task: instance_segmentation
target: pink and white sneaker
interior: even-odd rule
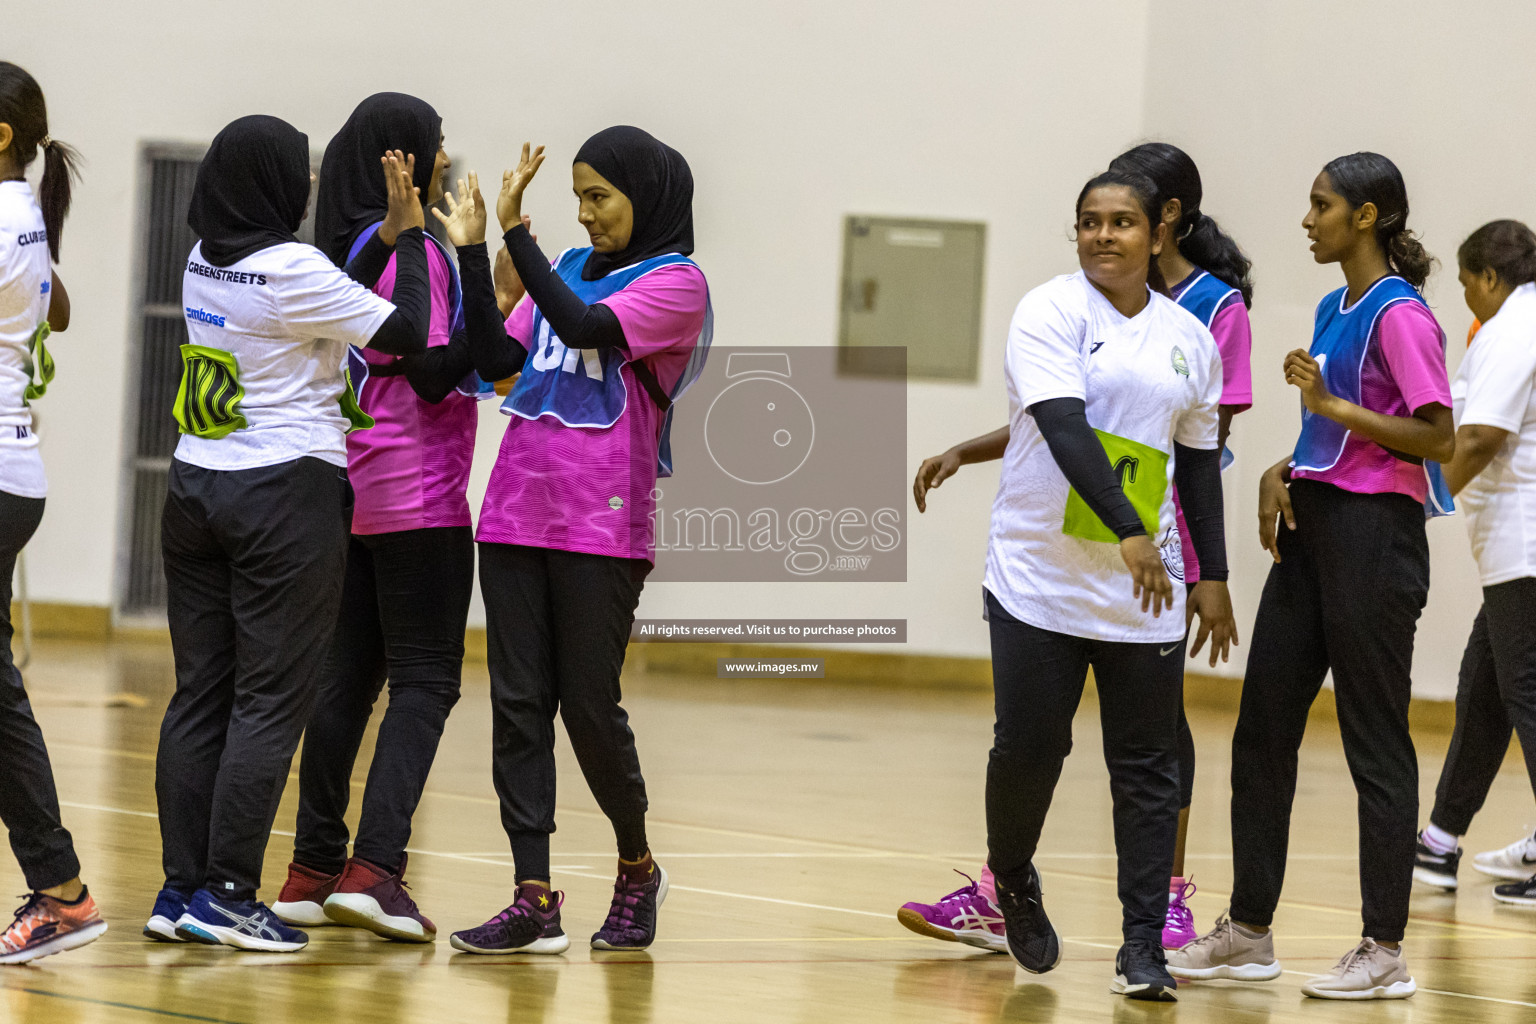
[[[1165,924],[1162,934],[1162,946],[1166,949],[1181,949],[1200,936],[1194,925],[1192,910],[1187,906],[1187,899],[1197,891],[1194,884],[1182,877],[1172,877],[1170,881],[1170,891]]]
[[[897,919],[903,926],[916,933],[945,941],[959,942],[993,952],[1007,953],[1008,949],[1002,913],[993,899],[983,892],[977,882],[964,873],[957,870],[970,883],[931,904],[908,902],[897,911]]]

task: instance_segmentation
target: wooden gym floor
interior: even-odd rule
[[[1176,1005],[1133,1004],[1107,992],[1119,931],[1108,797],[1093,705],[1086,702],[1039,857],[1050,912],[1067,945],[1064,964],[1045,977],[1017,973],[1008,958],[907,934],[893,916],[905,899],[933,899],[959,884],[951,868],[975,871],[983,854],[982,782],[992,720],[988,694],[632,673],[626,683],[650,790],[652,847],[673,878],[656,945],[646,954],[590,955],[585,940],[604,914],[613,870],[612,838],[564,746],[554,867],[574,945],[565,957],[499,959],[452,953],[446,934],[484,920],[510,901],[512,873],[490,780],[487,675],[472,662],[416,823],[408,881],[442,938],[429,946],[389,944],[362,932],[317,928],[307,951],[291,956],[151,944],[138,933],[161,879],[152,774],[159,717],[171,688],[170,651],[164,644],[43,642],[26,677],[52,751],[65,817],[111,931],[88,949],[0,972],[0,1020],[35,1023],[111,1021],[299,1022],[490,1021],[529,1022],[1067,1022],[1536,1021],[1536,914],[1496,905],[1468,864],[1459,897],[1416,888],[1406,949],[1421,992],[1407,1002],[1324,1004],[1300,996],[1302,978],[1328,968],[1358,936],[1354,798],[1335,728],[1316,722],[1304,753],[1286,898],[1277,920],[1277,948],[1287,972],[1273,984],[1209,983],[1185,986]],[[1198,708],[1190,714],[1201,751],[1190,862],[1201,891],[1192,901],[1202,928],[1222,910],[1229,883],[1226,774],[1230,713]],[[1536,821],[1524,774],[1511,757],[1468,841],[1469,851],[1505,845]],[[296,782],[290,783],[268,851],[263,898],[274,899],[290,853]],[[1426,814],[1447,736],[1420,736],[1422,813]],[[10,857],[0,857],[0,893],[26,888]]]

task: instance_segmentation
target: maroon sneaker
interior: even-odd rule
[[[324,903],[336,888],[340,875],[327,875],[294,862],[289,864],[287,880],[280,892],[278,900],[271,908],[278,918],[288,924],[303,927],[316,927],[333,924],[324,911]]]
[[[602,928],[591,937],[591,948],[599,950],[635,950],[647,948],[655,939],[658,909],[668,893],[668,876],[664,869],[654,863],[652,856],[648,852],[642,861],[632,864],[620,861],[610,911]]]
[[[415,903],[405,890],[403,879],[405,859],[397,873],[391,873],[370,862],[355,857],[349,859],[334,891],[324,902],[324,912],[333,923],[366,929],[388,939],[411,942],[432,942],[437,930],[433,922],[420,913]]]

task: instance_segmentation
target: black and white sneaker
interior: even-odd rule
[[[1463,851],[1459,846],[1450,854],[1437,853],[1427,846],[1421,834],[1417,840],[1413,876],[1416,881],[1452,892],[1458,889],[1457,870]]]
[[[1167,970],[1164,950],[1159,943],[1138,938],[1125,943],[1116,954],[1116,976],[1111,985],[1111,993],[1124,995],[1131,999],[1175,1002],[1177,983]]]
[[[999,877],[996,884],[998,906],[1002,912],[1009,951],[1017,963],[1029,973],[1043,974],[1058,966],[1062,958],[1061,943],[1043,908],[1041,882],[1037,871],[1031,863],[1027,883],[1018,890],[1010,888]]]
[[[1531,907],[1536,907],[1536,875],[1523,881],[1494,886],[1493,893],[1495,900],[1506,904]]]

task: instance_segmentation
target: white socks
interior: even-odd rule
[[[1447,855],[1455,853],[1459,845],[1459,837],[1445,831],[1432,823],[1426,826],[1421,834],[1421,839],[1428,848],[1436,854]]]

